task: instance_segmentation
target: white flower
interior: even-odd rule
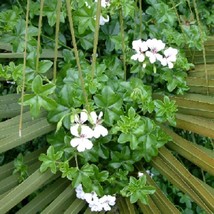
[[[144,173],[140,172],[138,172],[138,177],[140,177],[144,176]]]
[[[149,170],[146,170],[147,174],[149,174],[151,178],[155,175]]]
[[[86,8],[87,6],[90,10],[91,6],[87,3],[89,2],[85,2]]]
[[[92,202],[94,197],[93,194],[94,193],[85,193],[84,201],[85,199],[87,203],[91,203]]]
[[[110,205],[111,206],[114,206],[115,205],[116,197],[114,196],[108,195],[104,195],[104,196],[100,198],[99,202],[101,203],[102,207],[105,211],[110,211],[111,209]]]
[[[112,210],[111,209],[111,206],[114,206],[116,202],[116,198],[115,196],[107,195],[102,196],[104,197],[98,198],[96,192],[89,193],[85,193],[83,190],[81,183],[80,185],[78,185],[76,189],[75,188],[77,198],[84,200],[88,203],[90,208],[92,212],[99,212],[103,210],[108,211]]]
[[[106,8],[104,7],[110,6],[110,0],[101,0],[101,7]],[[94,1],[97,2],[97,0]]]
[[[147,42],[143,42],[139,39],[140,40],[136,40],[132,42],[132,47],[137,53],[132,56],[131,59],[136,60],[140,61],[138,62],[143,62],[145,59],[145,53],[144,53],[148,48],[147,44],[145,43]]]
[[[92,195],[91,201],[87,201],[89,204],[90,209],[91,207],[91,211],[97,211],[95,212],[100,211],[102,211],[102,203],[101,205],[100,200],[95,192],[92,192],[91,197]]]
[[[153,39],[148,39],[146,42],[147,45],[150,50],[145,53],[146,55],[149,59],[152,64],[157,60],[161,61],[163,57],[158,52],[164,49],[165,47],[165,42],[164,44],[161,40]]]
[[[84,200],[88,203],[90,208],[92,212],[99,212],[103,210],[108,211],[112,210],[111,209],[111,206],[114,206],[116,202],[116,198],[115,196],[107,195],[102,196],[104,197],[98,198],[96,192],[89,193],[85,193],[83,190],[81,183],[80,185],[78,185],[76,189],[75,188],[77,198]]]
[[[97,116],[96,111],[95,113],[94,111],[90,113],[90,115],[92,119],[93,125],[95,125],[94,128],[94,132],[93,130],[94,135],[92,135],[96,138],[99,138],[100,136],[104,136],[103,137],[107,135],[108,134],[108,130],[103,126],[101,125],[102,121],[103,112],[100,112],[99,116]]]
[[[86,110],[82,110],[81,114],[80,112],[80,117],[79,115],[75,115],[75,119],[74,119],[76,123],[81,124],[85,123],[88,119],[88,115]]]
[[[106,18],[101,15],[100,14],[100,19],[99,24],[101,25],[105,25],[105,23],[109,22],[109,16],[107,14],[107,18]]]
[[[92,138],[94,134],[93,130],[89,127],[85,125],[82,125],[76,124],[72,126],[71,125],[70,132],[71,130],[71,134],[75,136],[70,142],[71,146],[73,147],[77,147],[77,150],[80,152],[82,152],[86,150],[87,149],[91,149],[93,146],[92,142],[87,138]]]
[[[178,50],[170,47],[171,48],[169,48],[164,51],[164,55],[165,57],[161,60],[160,61],[163,66],[169,65],[168,66],[170,69],[173,68],[174,64],[173,66],[173,62],[177,61],[176,60],[176,56],[178,52]]]
[[[80,184],[76,187],[75,192],[76,190],[76,197],[83,200],[85,199],[85,193],[84,192],[81,184]]]
[[[98,202],[99,203],[93,202],[89,204],[89,206],[92,212],[98,212],[102,211],[102,205]]]

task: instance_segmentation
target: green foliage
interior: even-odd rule
[[[122,100],[120,96],[114,92],[110,86],[106,86],[102,89],[101,94],[97,94],[94,98],[95,104],[100,108],[104,110],[104,119],[107,124],[112,125],[115,120],[119,119],[119,115],[121,112],[120,110],[122,106]]]
[[[175,113],[177,110],[175,103],[175,101],[170,101],[169,97],[166,96],[165,95],[163,103],[161,100],[156,100],[155,102],[156,120],[160,122],[164,122],[168,121],[170,124],[175,126],[176,125],[175,120]]]
[[[24,105],[30,105],[31,109],[32,116],[35,117],[39,115],[41,106],[42,107],[44,107],[44,109],[49,110],[49,111],[56,108],[56,102],[52,99],[47,96],[51,94],[52,94],[55,89],[55,85],[53,83],[49,83],[44,85],[42,83],[42,79],[38,74],[33,81],[32,84],[32,92],[35,94],[26,94],[24,98]]]
[[[43,161],[43,163],[42,163],[40,168],[41,172],[43,172],[47,170],[49,167],[51,171],[51,172],[55,174],[57,170],[56,163],[56,161],[60,159],[62,157],[63,153],[64,152],[59,151],[55,153],[54,147],[50,146],[47,151],[47,155],[43,154],[41,154],[41,156],[39,158],[40,161]]]
[[[148,197],[146,197],[150,194],[154,194],[155,190],[155,188],[151,186],[147,186],[146,183],[146,176],[141,176],[138,180],[135,178],[131,176],[130,179],[129,185],[125,187],[121,190],[121,194],[126,197],[130,197],[130,202],[133,203],[137,202],[139,200],[144,204],[148,204]]]
[[[101,15],[110,20],[100,26],[97,50],[97,59],[93,58],[92,50],[94,46],[94,33],[96,29],[96,9],[97,3],[91,0],[85,1],[71,1],[74,29],[70,29],[65,4],[63,0],[60,16],[59,45],[57,48],[62,52],[63,58],[58,59],[56,79],[52,80],[51,71],[55,60],[41,59],[37,55],[37,42],[38,30],[41,34],[41,44],[39,48],[42,54],[44,49],[55,47],[54,35],[57,16],[56,11],[57,1],[46,0],[44,4],[42,29],[38,29],[38,19],[40,12],[40,1],[33,1],[30,6],[30,18],[28,31],[27,52],[25,75],[25,82],[22,86],[24,64],[18,60],[14,62],[0,64],[0,77],[9,80],[13,80],[17,85],[17,91],[25,87],[24,105],[29,107],[33,117],[37,117],[41,112],[42,107],[48,112],[48,121],[56,124],[56,131],[48,137],[49,147],[46,154],[41,154],[39,159],[42,163],[39,171],[44,172],[49,169],[55,174],[59,171],[63,177],[71,181],[74,188],[81,184],[86,192],[94,191],[100,196],[107,194],[120,194],[125,197],[129,197],[132,204],[139,200],[144,204],[149,204],[147,195],[155,193],[155,189],[147,184],[146,177],[142,176],[138,179],[134,177],[135,163],[140,161],[148,163],[157,155],[160,148],[172,139],[160,128],[159,123],[163,124],[167,123],[176,127],[175,115],[177,107],[166,94],[182,94],[188,90],[186,82],[186,71],[191,67],[181,50],[176,56],[177,60],[171,69],[163,66],[159,61],[153,63],[147,59],[142,63],[131,59],[133,52],[131,48],[133,41],[139,39],[145,40],[156,38],[175,48],[180,48],[184,47],[201,49],[200,30],[190,13],[187,8],[186,1],[182,1],[175,7],[170,3],[163,0],[148,0],[143,3],[142,12],[135,0],[111,0],[109,6],[102,8]],[[25,41],[26,26],[24,9],[14,6],[13,8],[7,9],[0,13],[0,42],[9,43],[13,52],[23,53]],[[27,173],[22,156],[18,156],[15,162],[16,171],[21,174],[20,178],[24,179]],[[206,11],[205,3],[199,11],[200,16],[205,9],[204,22],[208,24],[208,29],[214,24],[209,17],[213,13]],[[90,141],[93,147],[80,152],[72,143],[78,141],[86,144]],[[180,203],[185,203],[188,212],[192,207],[189,198],[181,194]],[[88,140],[87,133],[81,133],[84,126],[88,126],[93,131],[93,137]],[[107,133],[98,137],[94,134],[96,128],[100,129],[105,128]],[[163,100],[153,99],[153,93],[158,91],[164,96]],[[89,121],[81,121],[81,113],[86,113]],[[94,122],[91,114],[94,110],[99,115]],[[73,134],[71,128],[78,126],[77,133]],[[72,40],[70,31],[75,34],[76,42]],[[73,52],[73,48],[79,54],[79,58]],[[96,66],[93,74],[92,65]],[[186,24],[186,18],[190,23]],[[123,17],[121,21],[120,13]],[[140,50],[140,55],[144,51]],[[121,44],[125,46],[124,50]]]
[[[28,176],[28,168],[26,164],[24,162],[23,155],[20,153],[14,161],[14,165],[15,169],[13,172],[14,173],[18,173],[19,175],[19,182],[21,182],[27,178]]]

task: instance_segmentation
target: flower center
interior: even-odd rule
[[[80,134],[80,138],[86,138],[86,135],[84,134]]]
[[[157,49],[155,48],[153,48],[152,51],[153,54],[156,54],[157,53]]]

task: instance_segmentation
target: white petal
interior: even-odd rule
[[[176,56],[174,55],[172,55],[168,57],[167,60],[171,62],[175,62],[176,60]]]
[[[83,192],[76,192],[76,197],[83,200],[85,199],[85,193]]]
[[[85,195],[84,199],[85,199],[87,203],[91,203],[92,201],[92,194],[90,193],[85,193]]]
[[[143,52],[144,52],[149,49],[148,48],[148,47],[146,42],[144,41],[145,42],[141,42],[139,46],[140,47],[140,51]]]
[[[99,121],[102,117],[103,115],[103,112],[101,111],[98,117]]]
[[[166,58],[162,58],[164,59],[160,59],[162,60],[160,61],[163,66],[166,66],[167,65],[167,61]]]
[[[140,172],[138,172],[138,177],[140,177],[144,176],[144,173]]]
[[[82,184],[80,184],[76,187],[75,191],[79,191],[83,192]]]
[[[106,8],[104,7],[110,6],[110,2],[108,2],[105,0],[101,0],[101,7]],[[94,1],[97,2],[97,0]]]
[[[152,52],[148,51],[146,53],[147,58],[148,56],[151,64],[152,62],[152,64],[156,61],[156,57],[155,56]]]
[[[132,48],[138,52],[139,52],[139,48],[142,44],[140,43],[142,43],[141,39],[137,40],[134,40],[132,43]]]
[[[136,61],[137,59],[138,61],[139,55],[140,54],[136,54],[132,55],[131,59]]]
[[[84,139],[83,142],[86,150],[87,148],[88,150],[92,148],[93,147],[93,143],[89,140],[88,139]]]
[[[89,4],[86,2],[85,3],[86,7],[90,8]]]
[[[160,61],[163,59],[163,56],[159,54],[155,54],[157,60]]]
[[[153,48],[154,41],[150,39],[149,38],[146,42],[147,46],[151,49]]]
[[[93,121],[93,124],[96,124],[97,122],[97,115],[95,111],[92,111],[90,114],[91,117]]]
[[[156,46],[156,50],[159,51],[164,49],[165,47],[165,42],[164,44],[161,40],[157,40]]]
[[[149,57],[154,54],[150,51],[146,51],[145,54],[148,58]]]
[[[139,54],[138,58],[139,62],[143,62],[145,59],[145,55],[143,54]]]
[[[97,125],[94,130],[94,137],[97,138],[99,138],[102,134],[103,137],[107,135],[108,134],[108,130],[104,127],[101,125]]]
[[[107,22],[109,22],[109,16],[107,14],[107,18],[104,18],[101,14],[100,19],[100,23],[99,21],[100,25],[103,25]]]
[[[87,149],[91,149],[93,146],[92,142],[90,140],[82,138],[81,141],[77,147],[77,149],[79,152],[83,152]]]
[[[71,146],[74,147],[78,146],[81,142],[82,141],[81,138],[73,138],[70,142]]]
[[[164,51],[164,55],[167,57],[174,56],[175,58],[178,52],[178,50],[170,47],[171,48],[169,48]]]
[[[110,208],[109,204],[105,203],[104,205],[103,203],[103,209],[106,211],[110,211],[111,210],[111,206]]]
[[[77,137],[79,137],[80,136],[78,132],[79,126],[81,125],[77,124],[74,124],[76,125],[71,126],[70,130],[71,134]]]
[[[75,192],[76,190],[76,197],[83,200],[85,199],[85,193],[84,192],[81,184],[80,184],[76,187]]]
[[[79,121],[79,115],[77,113],[74,117],[74,121],[77,123],[79,123],[80,119]]]
[[[93,130],[89,127],[85,125],[82,125],[81,128],[81,135],[84,135],[84,138],[92,138],[93,136]]]
[[[86,111],[87,110],[83,110],[80,114],[80,123],[82,124],[88,120],[88,115]]]
[[[173,63],[169,62],[168,63],[168,66],[171,70],[174,66]]]

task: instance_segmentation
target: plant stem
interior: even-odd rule
[[[57,5],[57,11],[56,22],[55,37],[55,43],[54,58],[53,76],[53,80],[54,82],[56,81],[57,65],[58,48],[59,33],[60,19],[60,13],[62,4],[62,0],[58,0]]]
[[[19,129],[19,137],[23,136],[22,135],[22,130],[23,114],[23,107],[24,109],[23,105],[24,101],[25,85],[25,80],[26,80],[25,76],[26,66],[27,50],[27,44],[28,40],[27,42],[28,30],[29,17],[30,5],[30,0],[27,0],[27,4],[26,19],[25,30],[26,28],[25,33],[25,38],[24,49],[23,66],[22,75],[23,77],[22,82],[21,99],[21,107],[20,112]]]
[[[74,52],[75,56],[78,69],[79,76],[81,84],[81,89],[82,87],[83,95],[85,100],[86,110],[87,108],[88,112],[90,112],[89,107],[88,98],[87,93],[85,89],[85,85],[83,76],[81,67],[80,62],[77,46],[75,37],[74,28],[73,24],[72,11],[70,3],[70,0],[66,0],[66,4],[67,8],[69,22],[71,34],[73,46],[74,48]]]
[[[193,0],[194,10],[195,10],[196,18],[198,25],[200,34],[200,38],[202,47],[203,57],[204,65],[205,73],[205,77],[207,89],[207,95],[209,95],[209,84],[208,73],[207,66],[206,57],[206,53],[203,39],[205,38],[203,38],[202,27],[200,21],[199,14],[197,8],[196,0]]]
[[[121,35],[122,41],[122,46],[123,58],[123,62],[124,76],[124,80],[126,80],[126,71],[127,73],[126,68],[126,60],[125,45],[125,38],[124,27],[123,16],[122,5],[119,12],[120,20]]]
[[[100,23],[101,7],[101,0],[98,0],[97,5],[96,18],[95,31],[94,38],[93,51],[92,62],[92,66],[91,75],[93,81],[95,71],[96,63],[97,46],[98,45],[99,29],[100,25],[99,21]]]
[[[40,13],[39,18],[38,33],[37,43],[36,58],[36,72],[39,73],[38,71],[39,67],[40,50],[41,38],[41,33],[42,29],[41,31],[42,25],[42,16],[43,12],[44,0],[41,0],[40,5]]]
[[[75,153],[75,157],[74,155],[75,159],[75,161],[77,169],[79,169],[77,156]]]
[[[140,28],[140,32],[139,35],[140,33],[140,38],[142,38],[142,0],[139,0],[140,14],[139,14]]]

